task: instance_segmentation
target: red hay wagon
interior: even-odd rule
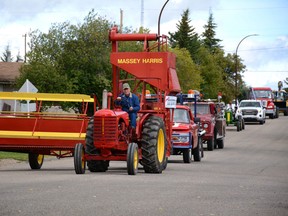
[[[92,98],[88,95],[76,94],[60,94],[38,93],[3,92],[0,92],[0,99],[5,104],[3,100],[13,102],[26,100],[35,102],[36,106],[36,111],[31,112],[7,111],[0,111],[0,151],[18,152],[23,153],[28,153],[29,158],[29,162],[31,169],[40,169],[43,163],[44,155],[50,155],[58,157],[56,158],[72,157],[74,154],[74,148],[77,143],[85,143],[86,129],[90,118],[87,116],[88,104],[93,102],[94,111],[95,113],[96,106],[95,104],[96,98]],[[77,113],[53,111],[45,112],[45,103],[50,103],[57,104],[65,102],[72,103],[78,103],[79,107],[81,107]]]

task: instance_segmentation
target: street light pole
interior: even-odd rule
[[[235,100],[236,106],[238,106],[237,101],[238,95],[238,91],[237,91],[238,89],[237,78],[238,74],[237,76],[238,70],[238,54],[237,56],[238,49],[242,41],[247,38],[253,36],[258,36],[258,34],[250,34],[252,35],[248,35],[241,39],[241,40],[238,44],[236,50],[235,68]]]

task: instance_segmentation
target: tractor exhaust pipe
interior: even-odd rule
[[[102,95],[102,109],[107,109],[108,105],[107,106],[108,102],[108,93],[106,89],[104,89]]]

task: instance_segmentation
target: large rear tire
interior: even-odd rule
[[[42,166],[44,161],[44,155],[35,153],[29,153],[28,156],[29,162],[29,166],[30,164],[31,169],[41,169]]]
[[[138,151],[138,145],[135,143],[130,143],[127,150],[127,171],[129,175],[136,175],[138,171],[139,158]]]
[[[84,159],[85,153],[85,152],[83,144],[79,143],[77,143],[75,147],[74,154],[74,165],[75,173],[78,174],[84,174],[85,172],[86,166],[85,157]]]
[[[159,117],[155,116],[151,116],[146,120],[143,126],[142,135],[142,162],[144,169],[145,173],[162,173],[162,171],[166,162],[166,155],[167,147],[166,132],[163,120]]]
[[[86,136],[86,147],[85,151],[88,155],[89,154],[99,155],[99,151],[95,148],[93,140],[94,126],[94,118],[92,117],[89,122],[87,127]],[[106,172],[108,169],[109,165],[109,161],[101,161],[91,160],[87,160],[87,166],[91,173],[92,172]]]
[[[168,162],[168,157],[165,157],[165,159],[162,166],[163,166],[163,170],[165,170],[167,168]]]

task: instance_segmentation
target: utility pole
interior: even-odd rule
[[[124,10],[120,9],[120,33],[122,33],[123,21],[123,11]]]
[[[140,29],[142,28],[143,30],[144,26],[144,0],[141,0],[141,22],[140,26],[141,24]]]
[[[24,37],[24,63],[26,63],[26,43],[27,45],[26,41],[27,35],[26,33],[23,35],[21,36]]]

